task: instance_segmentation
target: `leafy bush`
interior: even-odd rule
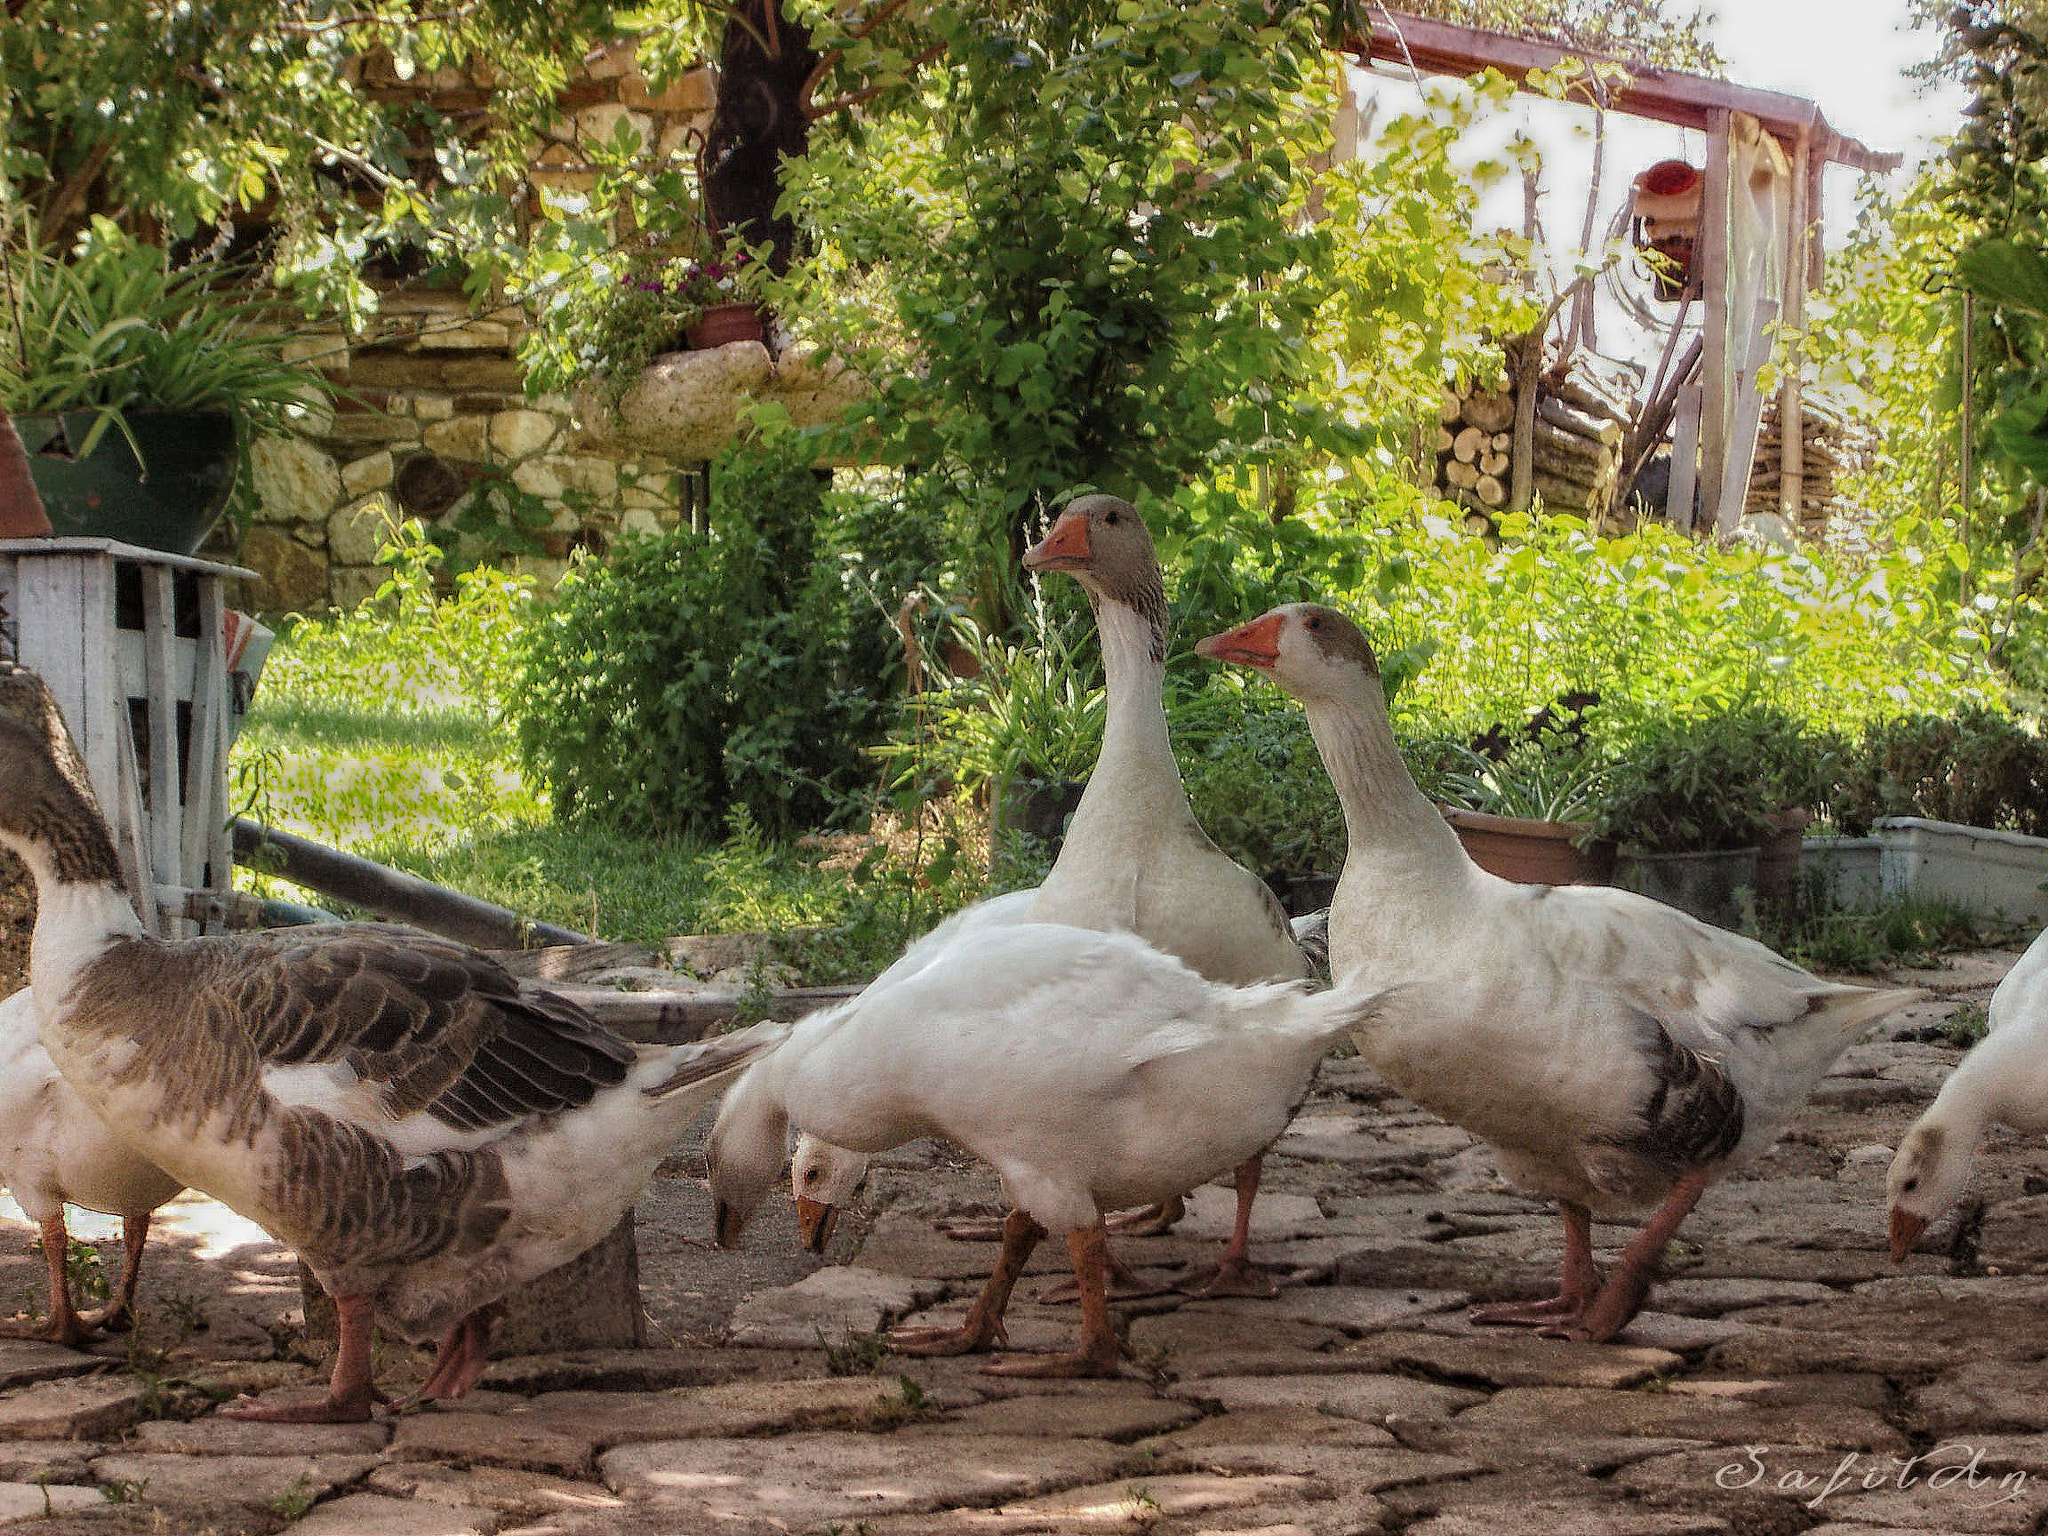
[[[1833,817],[1845,832],[1860,835],[1882,816],[1908,815],[2048,836],[2048,743],[2014,719],[1979,706],[1966,706],[1952,715],[1922,714],[1897,718],[1871,727],[1856,750],[1848,754],[1832,805]]]
[[[1281,699],[1268,703],[1237,689],[1235,728],[1225,731],[1177,731],[1184,780],[1196,818],[1223,850],[1258,873],[1288,875],[1338,871],[1345,859],[1346,837],[1342,811],[1300,709]]]
[[[1814,803],[1824,792],[1833,761],[1825,745],[1788,712],[1771,706],[1750,705],[1721,711],[1694,711],[1674,715],[1637,713],[1609,738],[1614,757],[1594,820],[1599,834],[1643,853],[1707,851],[1756,846],[1780,830],[1785,810]]]
[[[901,670],[887,622],[864,585],[863,574],[901,563],[853,541],[862,531],[883,535],[858,517],[833,522],[823,516],[825,492],[810,467],[789,457],[753,453],[728,456],[716,469],[709,535],[685,530],[620,545],[608,563],[582,562],[570,572],[528,641],[520,737],[522,756],[554,789],[558,814],[651,831],[715,835],[740,806],[771,836],[833,821],[869,775],[863,751],[887,722]]]

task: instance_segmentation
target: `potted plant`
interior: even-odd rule
[[[2048,744],[2016,718],[1972,704],[1951,715],[1918,715],[1874,724],[1854,750],[1847,752],[1829,807],[1846,853],[1858,853],[1874,842],[1882,887],[1886,895],[1946,900],[1980,911],[1998,910],[2015,919],[2048,923],[2048,756]]]
[[[755,268],[746,247],[735,244],[728,255],[713,257],[680,256],[668,248],[630,253],[614,279],[593,291],[576,290],[542,317],[553,333],[546,349],[528,359],[535,383],[556,387],[587,379],[595,382],[597,398],[608,413],[616,416],[621,402],[657,356],[687,350],[702,350],[742,340],[764,340],[766,323],[751,293]]]
[[[917,698],[906,731],[876,751],[898,765],[897,786],[920,781],[988,797],[993,827],[1030,834],[1056,850],[1100,752],[1107,707],[1099,666],[1066,625],[1048,615],[1041,600],[1031,606],[1029,632],[1021,645],[982,631],[968,615],[949,613],[952,636],[971,661]]]
[[[283,430],[330,386],[316,368],[286,361],[274,302],[244,286],[248,276],[208,263],[174,267],[164,252],[142,243],[104,218],[94,218],[68,254],[49,250],[28,226],[0,244],[0,409],[12,415],[51,525],[58,535],[102,536],[182,554],[195,552],[228,502],[249,442],[258,431]]]
[[[1613,765],[1600,794],[1595,825],[1620,846],[1617,882],[1723,926],[1735,926],[1741,919],[1742,892],[1757,893],[1759,846],[1784,833],[1787,811],[1809,799],[1822,757],[1801,725],[1784,711],[1768,706],[1745,706],[1718,712],[1639,713],[1622,724],[1613,742]]]
[[[1608,770],[1599,752],[1582,741],[1553,731],[1512,743],[1492,757],[1465,745],[1456,747],[1453,762],[1436,782],[1445,815],[1476,864],[1501,878],[1539,884],[1599,884],[1611,878],[1616,857],[1613,841],[1595,835],[1594,818]]]

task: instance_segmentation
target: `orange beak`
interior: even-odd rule
[[[1049,570],[1073,571],[1087,568],[1092,559],[1086,515],[1065,514],[1058,519],[1046,537],[1024,554],[1021,561],[1026,569],[1033,572]]]
[[[1890,1212],[1890,1252],[1893,1262],[1901,1263],[1912,1253],[1927,1224],[1926,1219],[1893,1207]]]
[[[803,1247],[810,1253],[822,1254],[828,1245],[839,1216],[839,1210],[837,1206],[798,1195],[795,1199],[798,1223]]]
[[[1240,627],[1201,640],[1195,647],[1197,654],[1212,660],[1234,663],[1267,670],[1277,664],[1281,636],[1285,621],[1283,614],[1269,613]]]

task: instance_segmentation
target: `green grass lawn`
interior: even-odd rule
[[[911,937],[981,891],[980,861],[962,856],[948,834],[844,837],[775,845],[743,825],[722,843],[646,837],[553,822],[547,794],[521,768],[507,701],[517,696],[516,638],[528,598],[517,580],[491,574],[467,581],[455,599],[435,603],[402,565],[387,595],[352,614],[298,622],[279,636],[232,757],[235,791],[243,812],[268,825],[397,867],[530,916],[614,940],[654,941],[682,933],[805,930],[778,948],[812,982],[871,975]],[[239,883],[262,894],[333,905],[271,877],[244,870]]]

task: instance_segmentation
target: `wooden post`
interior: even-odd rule
[[[1792,159],[1792,206],[1788,234],[1782,314],[1784,329],[1791,334],[1786,350],[1780,398],[1781,477],[1779,495],[1780,512],[1796,530],[1800,526],[1804,500],[1803,387],[1802,383],[1804,306],[1811,276],[1809,225],[1813,187],[1810,134],[1802,133],[1795,144]]]
[[[1690,531],[1695,525],[1695,503],[1701,447],[1701,429],[1703,382],[1696,380],[1681,386],[1677,393],[1673,432],[1672,465],[1666,504],[1668,518],[1676,527]]]
[[[1719,509],[1727,445],[1730,365],[1728,297],[1732,152],[1730,112],[1718,108],[1709,114],[1704,167],[1702,213],[1694,259],[1701,279],[1703,358],[1700,384],[1696,462],[1701,507],[1710,519]]]

